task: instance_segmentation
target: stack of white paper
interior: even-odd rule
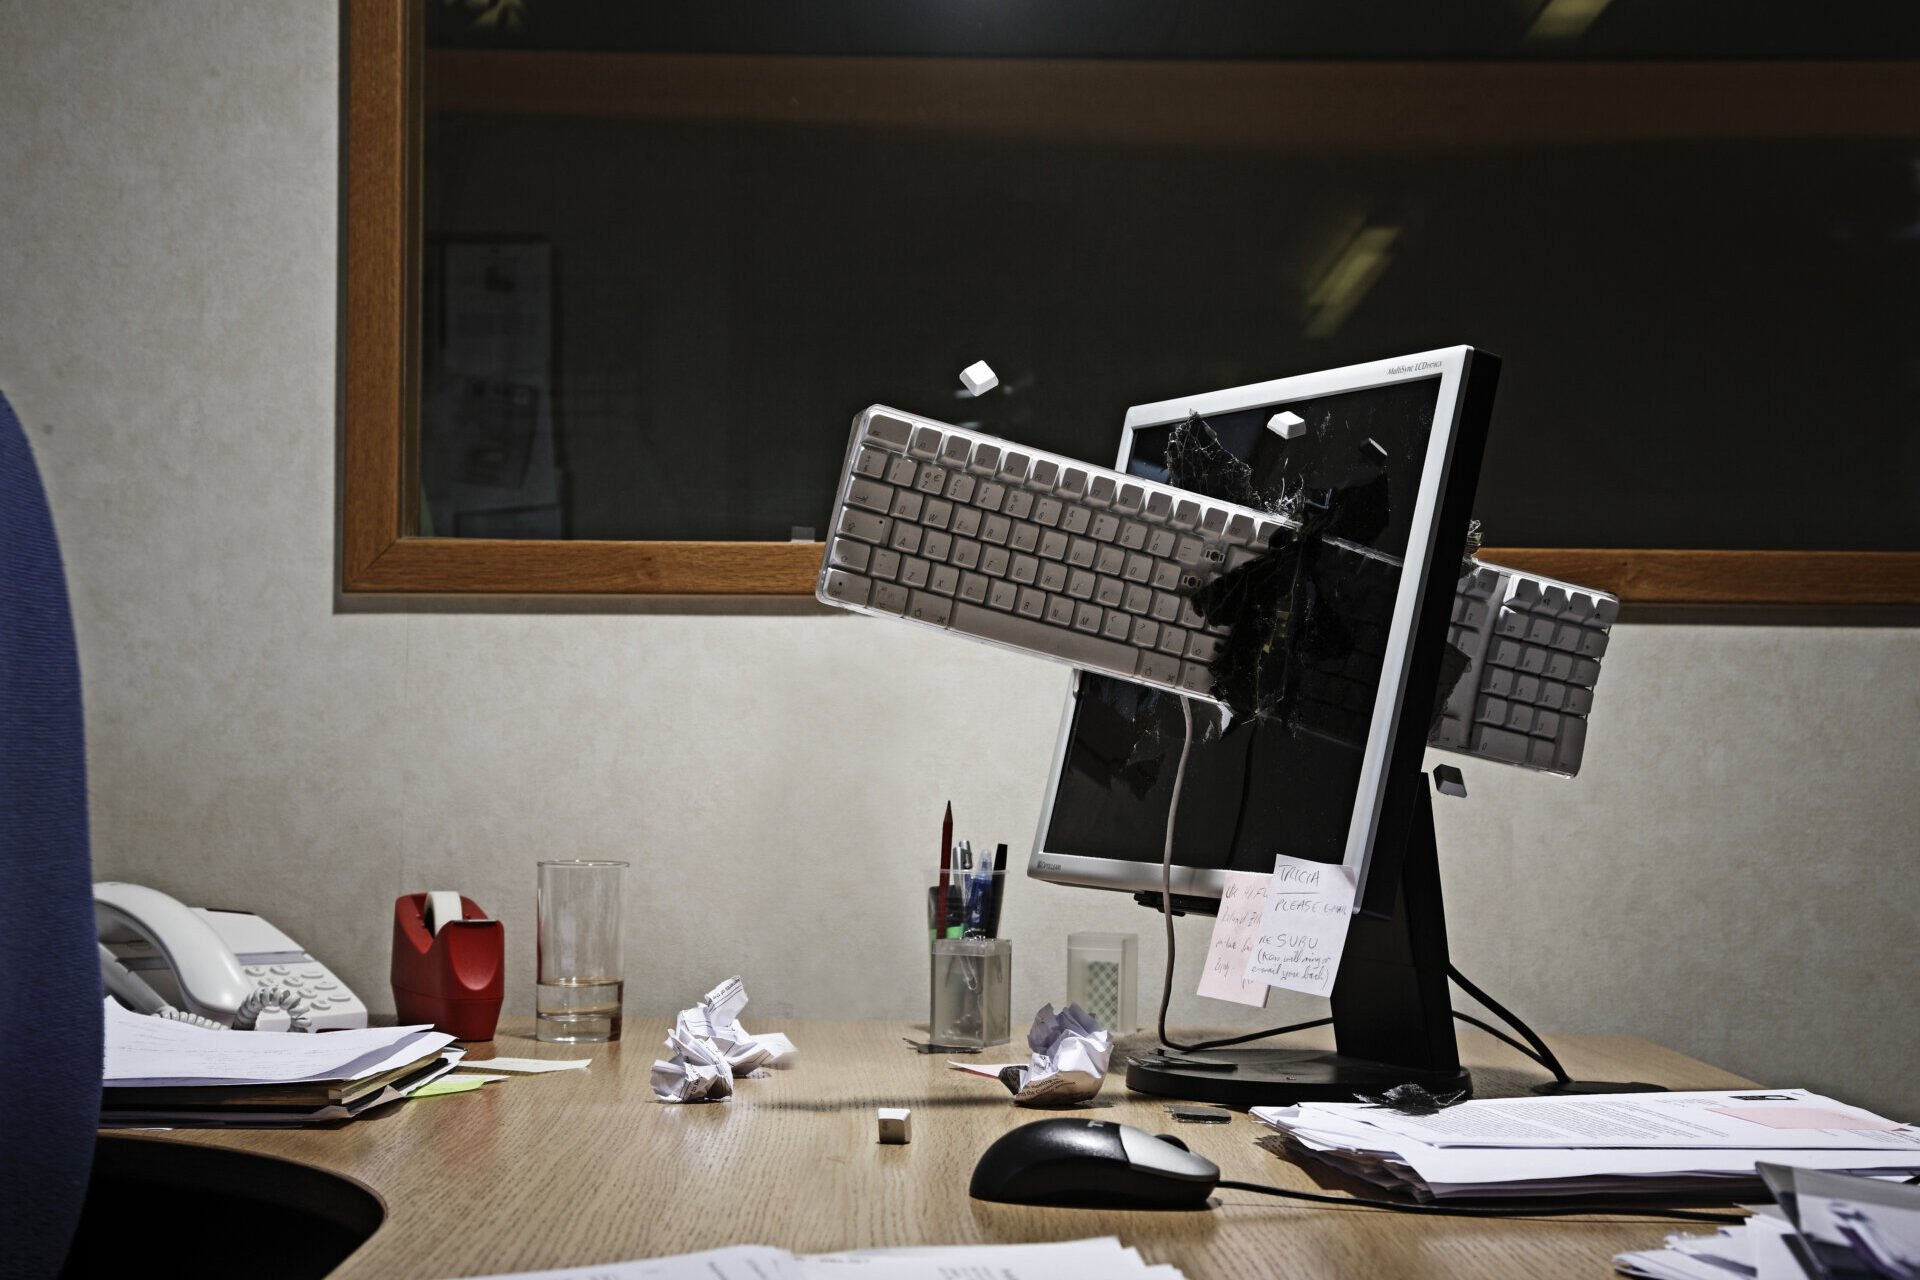
[[[439,1078],[458,1063],[464,1051],[452,1048],[452,1037],[426,1026],[345,1030],[320,1035],[214,1029],[133,1013],[110,998],[106,1000],[101,1127],[288,1127],[348,1119],[410,1094]]]
[[[1721,1228],[1715,1235],[1707,1236],[1672,1233],[1667,1238],[1667,1249],[1617,1254],[1613,1266],[1622,1273],[1654,1280],[1735,1280],[1740,1277],[1758,1277],[1760,1264],[1768,1263],[1768,1280],[1798,1280],[1802,1273],[1788,1251],[1785,1239],[1793,1229],[1774,1212],[1761,1212],[1741,1226]]]
[[[1722,1228],[1715,1236],[1670,1234],[1666,1249],[1624,1253],[1614,1257],[1614,1267],[1625,1274],[1657,1280],[1731,1280],[1742,1276],[1762,1280],[1808,1280],[1837,1275],[1912,1278],[1920,1275],[1920,1188],[1882,1178],[1866,1178],[1801,1167],[1768,1165],[1765,1172],[1780,1204],[1756,1206],[1755,1216],[1739,1226]]]
[[[1920,1172],[1920,1130],[1797,1088],[1682,1093],[1536,1097],[1466,1102],[1423,1117],[1359,1103],[1309,1103],[1294,1107],[1253,1109],[1254,1117],[1283,1133],[1291,1148],[1387,1188],[1410,1192],[1419,1198],[1569,1196],[1666,1192],[1738,1195],[1758,1186],[1755,1164],[1767,1160],[1841,1171]]]
[[[109,1087],[236,1086],[362,1079],[450,1046],[454,1038],[427,1025],[361,1029],[309,1034],[210,1030],[177,1021],[135,1014],[110,999],[105,1001],[104,1084]]]
[[[1185,1280],[1177,1268],[1167,1264],[1147,1265],[1135,1249],[1122,1246],[1115,1237],[1061,1243],[938,1247],[801,1256],[767,1246],[742,1246],[672,1257],[489,1277],[485,1280],[952,1280],[958,1276],[990,1276],[997,1280],[1083,1280],[1087,1277]]]

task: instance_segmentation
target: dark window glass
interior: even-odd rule
[[[421,532],[446,536],[779,540],[824,523],[851,416],[878,401],[1109,464],[1128,405],[1461,342],[1499,353],[1505,364],[1477,507],[1490,545],[1920,549],[1919,156],[1911,143],[1881,139],[1678,140],[1407,149],[1229,144],[1237,129],[1166,103],[1170,126],[1144,138],[1090,134],[1071,100],[1037,95],[1030,127],[970,126],[967,103],[933,92],[842,123],[782,122],[781,58],[741,89],[741,110],[705,106],[597,115],[430,109],[426,123]],[[962,397],[958,370],[984,358],[1002,386],[979,401]]]

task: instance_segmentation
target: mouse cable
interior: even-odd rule
[[[1748,1222],[1747,1215],[1655,1207],[1608,1206],[1576,1202],[1521,1208],[1508,1208],[1400,1202],[1304,1191],[1233,1180],[1220,1180],[1219,1187],[1336,1206],[1367,1208],[1422,1215],[1491,1218],[1520,1218],[1601,1215],[1628,1217],[1650,1217],[1695,1222],[1732,1225]]]

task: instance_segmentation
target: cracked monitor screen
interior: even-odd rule
[[[1346,852],[1391,618],[1436,408],[1440,379],[1430,378],[1269,404],[1134,431],[1127,471],[1274,510],[1277,504],[1301,521],[1300,535],[1195,597],[1201,612],[1235,627],[1214,667],[1216,694],[1239,709],[1222,733],[1218,707],[1195,701],[1195,735],[1174,833],[1175,893],[1218,896],[1216,869],[1271,871],[1276,853],[1338,864]],[[1081,672],[1033,873],[1043,878],[1117,888],[1158,889],[1164,827],[1183,731],[1178,699],[1128,682]],[[1290,440],[1267,425],[1282,410],[1303,419]]]

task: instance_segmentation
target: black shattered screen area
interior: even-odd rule
[[[1290,648],[1281,664],[1266,654],[1261,691],[1272,714],[1235,718],[1223,734],[1208,703],[1195,703],[1196,732],[1177,821],[1174,861],[1183,866],[1270,872],[1276,853],[1332,863],[1343,858],[1391,613],[1431,429],[1438,379],[1423,380],[1205,417],[1205,433],[1188,426],[1169,473],[1168,444],[1180,424],[1135,432],[1130,472],[1241,502],[1264,507],[1283,503],[1321,533],[1290,548],[1295,558],[1270,556],[1244,569],[1277,575],[1279,582],[1247,584],[1268,614],[1292,610],[1295,629],[1269,626],[1268,634]],[[1158,863],[1183,729],[1178,699],[1128,682],[1082,673],[1071,735],[1045,843],[1048,853]],[[1285,439],[1266,424],[1283,409],[1305,420],[1295,438]],[[1341,544],[1352,543],[1381,554],[1370,556]],[[1213,439],[1230,458],[1213,454]]]

